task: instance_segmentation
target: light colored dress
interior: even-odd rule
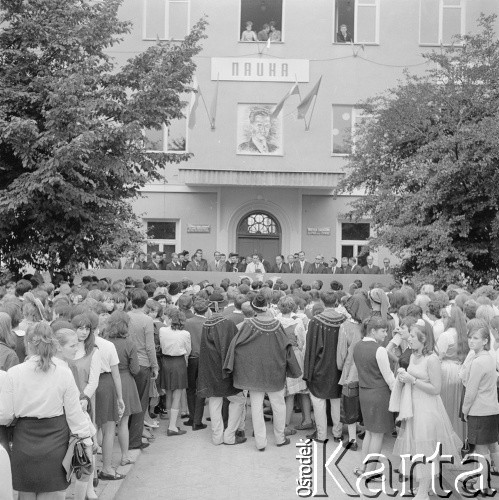
[[[438,353],[444,353],[442,360],[442,379],[441,398],[455,432],[462,441],[466,436],[466,430],[465,423],[460,420],[460,409],[463,390],[463,385],[459,373],[462,363],[459,358],[457,352],[457,338],[458,334],[456,328],[449,328],[440,335],[437,343]]]
[[[302,320],[297,317],[286,317],[280,316],[278,319],[283,327],[287,336],[293,344],[293,350],[301,370],[303,374],[304,366],[304,356],[305,350],[306,332]],[[286,378],[286,385],[285,396],[301,393],[308,393],[306,383],[301,376],[297,378]]]
[[[413,417],[404,421],[394,447],[393,453],[398,456],[408,454],[423,454],[427,457],[434,456],[438,443],[442,443],[442,454],[454,456],[458,464],[460,460],[460,450],[463,443],[453,429],[449,418],[444,410],[444,406],[440,395],[432,395],[413,385],[412,390],[412,409]],[[431,356],[436,357],[435,355],[417,357],[412,354],[407,372],[411,375],[425,382],[430,382],[428,367],[428,361]],[[415,467],[416,478],[430,477],[431,473],[431,464],[419,465]],[[439,467],[434,467],[435,473],[439,474]]]

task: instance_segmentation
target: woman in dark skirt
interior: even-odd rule
[[[169,314],[171,325],[160,329],[160,341],[162,353],[160,376],[160,388],[166,392],[167,400],[167,408],[170,409],[170,420],[167,435],[170,436],[185,434],[186,430],[182,430],[177,427],[177,421],[180,405],[180,400],[183,389],[187,388],[187,359],[191,351],[191,341],[189,332],[183,329],[185,322],[185,316],[183,312],[173,309]]]
[[[466,383],[466,391],[462,408],[463,415],[468,424],[468,440],[470,444],[475,446],[474,452],[492,460],[495,464],[499,464],[499,404],[497,400],[497,378],[495,356],[490,356],[490,331],[487,326],[471,333],[468,341],[470,349],[474,351],[475,356],[471,363],[469,374]]]
[[[396,380],[391,370],[387,350],[381,346],[387,335],[387,321],[380,316],[373,316],[363,321],[363,339],[355,345],[353,356],[358,371],[359,381],[359,394],[361,410],[366,432],[363,442],[362,453],[364,458],[369,454],[381,452],[384,434],[391,431],[393,426],[393,417],[389,410],[390,391]],[[354,470],[356,475],[360,475],[366,471],[365,467],[360,467]],[[376,468],[376,463],[371,465]]]
[[[7,375],[7,381],[0,395],[0,424],[6,424],[13,420],[14,416],[19,416],[14,432],[12,456],[13,488],[19,491],[19,500],[34,499],[65,499],[65,490],[69,485],[62,462],[67,451],[70,433],[83,438],[89,457],[92,453],[91,429],[79,403],[79,392],[68,364],[54,357],[57,349],[57,341],[51,337],[52,331],[48,323],[39,323],[29,328],[26,334],[29,357],[27,361],[10,369]]]
[[[343,370],[339,383],[342,387],[341,408],[340,421],[347,425],[348,433],[348,440],[344,442],[345,447],[349,442],[351,451],[356,451],[358,447],[356,437],[357,423],[362,422],[359,397],[359,381],[357,368],[353,359],[353,353],[355,347],[362,337],[362,322],[370,316],[371,311],[368,298],[364,293],[358,293],[349,297],[343,305],[351,317],[341,325],[339,331],[337,351],[337,365],[339,370]]]
[[[133,376],[139,373],[140,369],[137,352],[136,343],[129,337],[128,326],[130,319],[127,313],[120,311],[116,311],[111,314],[107,321],[106,328],[106,336],[115,346],[119,359],[119,371],[121,379],[122,393],[125,409],[118,427],[118,438],[121,450],[121,467],[133,463],[129,454],[129,428],[128,424],[130,415],[143,412],[136,384]]]

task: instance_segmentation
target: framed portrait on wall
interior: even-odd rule
[[[276,105],[274,104],[243,104],[239,103],[237,111],[237,154],[244,155],[269,156],[283,156],[282,119],[282,112],[274,119],[271,115]]]

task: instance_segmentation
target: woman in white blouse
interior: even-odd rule
[[[13,500],[12,478],[10,460],[9,455],[4,447],[0,443],[0,484],[2,487],[0,490],[0,500]],[[7,376],[7,372],[0,370],[0,394],[2,389],[6,382]]]
[[[57,342],[52,337],[52,331],[48,323],[42,322],[30,327],[26,334],[29,358],[23,363],[11,368],[7,374],[7,380],[0,394],[0,424],[7,425],[17,417],[13,441],[12,458],[13,488],[18,491],[20,500],[34,499],[61,500],[65,499],[65,490],[68,486],[62,462],[67,450],[70,434],[74,434],[85,440],[88,456],[92,454],[91,428],[80,406],[78,389],[71,371],[65,362],[54,357],[57,349]]]
[[[175,309],[169,313],[171,324],[166,327],[160,328],[159,333],[162,354],[160,376],[160,388],[166,391],[167,401],[167,407],[170,411],[170,420],[167,435],[172,436],[185,434],[187,432],[178,428],[177,424],[177,420],[179,412],[182,390],[187,388],[187,360],[191,350],[191,340],[189,332],[183,329],[185,322],[185,313]]]

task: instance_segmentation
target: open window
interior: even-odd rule
[[[465,31],[464,0],[420,0],[420,20],[419,41],[420,45],[450,45],[455,42],[452,38],[457,35],[463,35]]]
[[[143,39],[148,40],[181,40],[188,34],[189,30],[190,0],[143,0]]]
[[[334,17],[334,33],[333,42],[338,44],[351,43],[379,44],[379,0],[335,0]]]
[[[283,0],[240,0],[240,21],[239,40],[242,42],[266,42],[270,39],[271,43],[283,41]]]
[[[358,265],[362,267],[367,265],[367,257],[369,254],[369,249],[368,242],[370,235],[370,224],[363,222],[358,223],[346,222],[341,222],[341,230],[340,253],[341,257],[345,257],[349,258],[353,257],[357,258]]]
[[[159,130],[153,129],[148,129],[144,131],[144,138],[145,148],[150,152],[173,153],[185,153],[188,151],[187,146],[187,118],[181,118],[172,121],[168,127],[164,125]]]

